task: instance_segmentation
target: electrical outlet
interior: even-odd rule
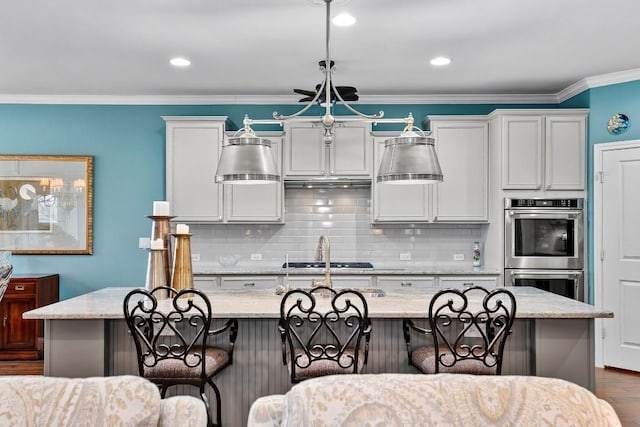
[[[199,262],[200,260],[200,254],[192,254],[191,257],[192,262]]]
[[[453,256],[453,260],[456,261],[464,261],[465,257],[464,254],[454,254]]]
[[[400,255],[399,256],[401,261],[410,261],[411,259],[411,253],[409,252],[407,253],[400,253]]]
[[[260,253],[253,253],[250,255],[250,259],[253,261],[261,261],[262,259],[262,254]]]
[[[150,247],[150,238],[148,237],[139,237],[139,248],[142,249],[149,249]]]

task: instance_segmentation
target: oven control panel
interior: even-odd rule
[[[507,198],[505,201],[505,208],[529,208],[558,209],[583,209],[584,203],[584,199],[580,198],[562,199],[525,199]]]

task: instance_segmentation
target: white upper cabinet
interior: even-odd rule
[[[166,198],[170,203],[172,216],[176,216],[175,221],[192,222],[223,222],[223,210],[222,206],[223,194],[222,186],[213,182],[220,154],[225,127],[226,117],[196,116],[198,117],[162,117],[166,122]]]
[[[373,222],[431,222],[462,223],[488,223],[488,123],[485,116],[433,116],[430,120],[432,135],[435,139],[436,150],[444,178],[443,183],[433,184],[400,184],[376,183],[374,178],[372,186]],[[386,136],[375,136],[374,168],[376,175],[383,153],[385,140],[398,134]]]
[[[372,181],[372,222],[428,222],[431,217],[431,209],[430,185],[424,184],[401,184],[379,183],[375,181],[383,154],[385,140],[399,135],[398,134],[378,135],[374,136],[374,177]]]
[[[586,160],[585,156],[586,142],[586,115],[570,116],[559,115],[557,116],[546,116],[545,121],[545,189],[550,190],[585,190],[585,178]]]
[[[497,110],[490,115],[493,129],[500,141],[502,181],[502,189],[507,190],[581,190],[585,189],[586,110]]]
[[[191,223],[281,223],[283,219],[283,183],[246,185],[216,184],[214,178],[223,142],[226,117],[194,116],[192,117],[163,117],[166,122],[166,198],[170,202],[172,214],[176,221]],[[280,172],[282,161],[282,135],[257,134],[272,141],[272,153]]]
[[[488,161],[488,122],[486,117],[469,116],[461,117],[453,117],[431,116],[430,121],[431,136],[435,139],[436,150],[444,178],[444,182],[433,185],[433,222],[487,222],[489,201]]]
[[[283,223],[283,181],[266,184],[245,185],[239,184],[224,184],[224,200],[225,222],[258,223]],[[282,172],[282,144],[283,138],[280,133],[278,135],[256,132],[256,135],[271,141],[271,151],[278,171]]]
[[[335,134],[332,143],[328,145],[323,142],[323,128],[319,124],[307,122],[291,123],[286,123],[284,128],[286,137],[284,150],[285,178],[318,177],[371,177],[371,158],[372,150],[370,136],[370,123],[353,123],[337,124],[334,130]]]

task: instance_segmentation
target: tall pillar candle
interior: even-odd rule
[[[170,207],[169,202],[165,201],[154,201],[153,204],[153,216],[169,216],[170,214]]]

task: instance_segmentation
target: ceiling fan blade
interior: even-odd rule
[[[310,96],[303,98],[299,99],[298,103],[299,102],[309,102],[313,100],[314,96]]]
[[[307,96],[314,97],[316,93],[317,92],[301,89],[293,89],[294,92],[298,94]]]
[[[357,92],[357,88],[352,86],[337,86],[336,88],[340,93]]]

